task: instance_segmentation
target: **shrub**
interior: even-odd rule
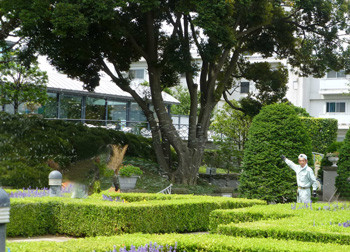
[[[155,156],[150,139],[118,131],[101,128],[89,128],[80,123],[72,123],[61,121],[55,121],[47,120],[34,116],[11,115],[0,112],[0,146],[0,173],[5,176],[0,176],[0,184],[17,188],[26,187],[42,187],[47,186],[48,179],[48,175],[51,170],[47,163],[52,160],[59,165],[62,170],[69,166],[73,162],[88,160],[104,151],[103,147],[109,144],[129,145],[126,155],[137,157],[141,157],[150,160],[155,160]]]
[[[123,165],[119,171],[119,176],[129,177],[134,176],[141,175],[143,174],[142,170],[138,167],[137,167],[130,165],[124,165],[124,167]]]
[[[335,142],[337,137],[338,124],[336,119],[324,118],[316,118],[302,117],[301,119],[311,139],[312,151],[325,154],[328,146]]]
[[[41,198],[18,198],[11,199],[10,222],[7,226],[7,233],[9,237],[14,236],[29,236],[60,233],[75,236],[84,236],[113,235],[123,233],[133,233],[137,232],[152,233],[187,232],[208,230],[209,218],[209,213],[213,210],[220,208],[232,208],[247,207],[257,204],[264,204],[264,201],[243,199],[223,198],[205,196],[201,197],[197,196],[182,197],[177,199],[173,196],[172,200],[144,200],[131,203],[114,202],[103,200],[102,194],[99,199],[95,197],[82,200],[80,199],[43,197]],[[43,214],[43,219],[39,220]]]
[[[348,130],[346,134],[345,138],[343,142],[343,146],[340,149],[338,165],[338,169],[337,170],[338,176],[336,177],[336,181],[335,185],[340,196],[344,198],[350,199],[350,181],[347,180],[350,176],[350,130]]]
[[[332,251],[336,252],[349,251],[350,246],[335,244],[330,244],[307,242],[303,242],[290,240],[287,242],[283,240],[279,240],[268,238],[251,238],[233,237],[214,234],[156,234],[152,235],[148,234],[126,234],[121,236],[103,237],[97,237],[81,239],[74,239],[63,242],[55,242],[45,241],[37,242],[33,241],[29,242],[17,242],[7,243],[7,246],[13,251],[30,252],[35,251],[58,252],[64,251],[79,252],[91,251],[102,252],[111,251],[116,244],[116,251],[125,246],[129,250],[132,245],[136,247],[143,246],[151,242],[154,244],[156,243],[165,247],[168,245],[173,247],[177,246],[176,251],[182,251],[193,252],[197,251],[208,252],[223,252],[246,251],[297,251],[320,252],[325,252]]]
[[[295,186],[296,180],[296,173],[291,169],[281,160],[280,155],[282,154],[297,163],[297,158],[300,153],[304,153],[309,157],[309,165],[312,164],[311,151],[311,142],[304,126],[294,110],[289,106],[285,104],[275,104],[264,107],[258,115],[254,118],[248,134],[248,140],[245,146],[243,165],[243,171],[240,177],[240,182],[239,191],[243,197],[263,199],[269,201],[280,202],[296,200]]]

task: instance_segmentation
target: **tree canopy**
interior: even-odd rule
[[[267,65],[248,62],[247,54],[259,53],[264,57],[286,58],[291,66],[302,75],[322,76],[327,69],[340,69],[349,66],[344,55],[350,49],[344,47],[344,37],[338,36],[342,32],[349,32],[349,2],[345,0],[237,0],[233,1],[221,0],[205,0],[201,1],[189,0],[57,0],[53,2],[44,0],[30,0],[30,8],[18,7],[21,23],[21,35],[27,39],[28,53],[37,51],[48,56],[51,63],[59,70],[84,82],[87,89],[92,90],[99,84],[100,74],[105,73],[123,90],[131,94],[142,109],[149,121],[158,161],[161,167],[169,172],[172,178],[188,184],[195,184],[199,166],[203,153],[212,111],[225,92],[233,88],[235,78],[252,78],[267,89],[260,94],[268,99],[277,82],[283,81],[283,67],[277,72],[269,71],[272,80],[262,69]],[[180,73],[184,73],[191,100],[188,141],[184,143],[173,125],[161,95],[164,86],[176,80]],[[148,101],[139,96],[130,84],[131,80],[123,75],[123,71],[128,71],[131,63],[139,60],[145,58],[148,67],[151,95],[157,118],[149,108]],[[162,148],[163,143],[168,143],[176,150],[178,167],[174,170],[169,162],[169,148]],[[192,52],[197,52],[203,63],[199,66],[194,63]],[[196,74],[199,78],[198,84],[194,82]],[[196,92],[200,90],[200,99]]]

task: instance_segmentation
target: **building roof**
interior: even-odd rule
[[[67,75],[59,72],[50,64],[46,57],[40,56],[38,59],[40,69],[47,72],[48,77],[48,81],[47,86],[48,91],[57,91],[70,93],[75,94],[85,95],[99,97],[122,100],[134,100],[132,96],[128,93],[122,90],[105,74],[101,74],[100,84],[95,89],[92,93],[83,88],[83,82],[78,80],[69,78]],[[145,98],[150,99],[150,92],[149,87],[143,86],[136,83],[131,83],[133,88],[141,97]],[[180,102],[176,99],[163,91],[162,95],[164,102],[168,104],[179,104]]]

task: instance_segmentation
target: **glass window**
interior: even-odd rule
[[[127,102],[123,102],[111,101],[108,100],[107,102],[108,108],[108,120],[112,120],[114,121],[118,120],[122,121],[126,121],[126,112]]]
[[[241,88],[240,93],[249,93],[249,82],[241,82]]]
[[[331,71],[327,72],[327,78],[344,78],[346,77],[345,70],[341,70],[337,72],[335,71]]]
[[[146,118],[142,110],[138,105],[137,103],[132,102],[130,108],[130,121],[135,121],[142,122],[146,121]]]
[[[327,112],[345,112],[345,102],[327,102],[326,111]]]
[[[82,97],[73,95],[62,94],[61,96],[60,94],[60,118],[77,119],[81,119],[82,99]]]
[[[45,118],[57,118],[57,93],[48,93],[48,99],[45,105],[40,108],[42,109],[39,109],[39,113],[42,113]]]
[[[85,118],[88,119],[101,120],[105,120],[106,109],[105,104],[105,99],[89,97],[88,98],[87,96],[85,106],[86,104],[85,114]]]
[[[144,79],[144,69],[133,69],[129,71],[129,73],[132,79]]]

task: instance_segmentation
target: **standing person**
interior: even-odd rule
[[[310,189],[312,185],[313,189],[313,197],[316,197],[316,191],[318,186],[317,183],[313,170],[307,165],[307,156],[304,154],[300,154],[298,157],[298,161],[299,165],[295,164],[295,163],[288,159],[283,155],[281,155],[281,159],[286,162],[287,165],[296,172],[297,182],[298,187],[297,192],[297,202],[300,203],[310,203],[311,201],[311,191]]]

